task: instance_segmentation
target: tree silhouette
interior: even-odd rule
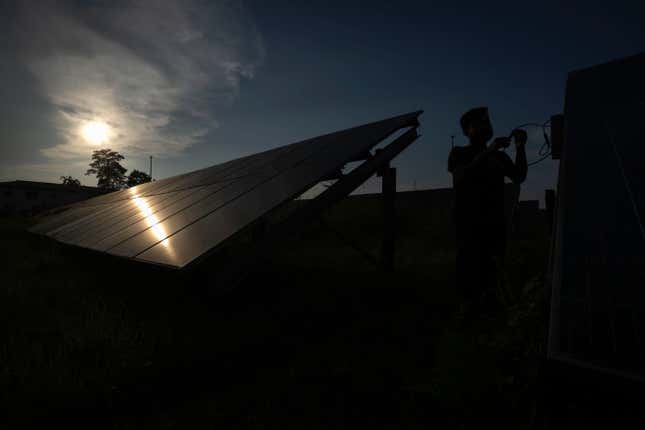
[[[75,188],[80,188],[81,184],[79,180],[70,176],[61,176],[60,178],[62,182],[63,185]]]
[[[108,148],[94,151],[91,157],[92,161],[89,165],[90,167],[84,175],[92,174],[97,176],[98,182],[97,186],[101,189],[107,191],[115,191],[124,188],[126,184],[126,178],[125,173],[127,170],[119,162],[125,158],[117,152]]]
[[[150,182],[151,180],[151,176],[141,171],[134,169],[128,177],[127,182],[127,187],[131,187],[145,183]]]

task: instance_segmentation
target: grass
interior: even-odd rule
[[[541,225],[530,235],[512,240],[507,276],[515,299],[505,314],[485,323],[474,317],[470,325],[457,324],[453,315],[461,300],[452,287],[454,251],[446,218],[430,210],[401,212],[395,275],[380,272],[326,230],[313,226],[301,237],[286,238],[240,286],[227,294],[209,294],[191,278],[72,248],[24,232],[28,219],[3,219],[0,223],[3,281],[0,290],[1,331],[0,370],[1,400],[11,427],[41,425],[64,419],[65,425],[111,428],[357,428],[424,428],[430,426],[465,428],[493,424],[500,428],[529,428],[536,405],[545,322],[542,278],[546,262],[547,236]],[[346,203],[328,213],[327,221],[373,254],[378,251],[380,222],[377,208]]]

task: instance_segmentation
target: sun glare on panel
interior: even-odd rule
[[[103,122],[97,121],[92,121],[84,125],[82,129],[82,134],[85,139],[90,143],[95,145],[99,145],[107,141],[109,136],[109,129],[108,125]]]
[[[135,194],[134,197],[134,202],[137,206],[140,212],[144,217],[146,223],[150,229],[152,233],[161,243],[164,247],[169,248],[169,241],[167,237],[168,236],[164,228],[157,217],[153,212],[151,208],[144,198],[140,197]]]

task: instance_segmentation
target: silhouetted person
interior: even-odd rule
[[[479,107],[470,110],[461,117],[460,123],[465,136],[470,140],[469,146],[455,147],[451,150],[448,161],[448,170],[453,174],[453,186],[455,194],[455,217],[457,253],[456,270],[457,285],[467,302],[494,305],[495,290],[499,281],[501,266],[504,257],[506,242],[506,223],[504,209],[504,188],[505,176],[518,185],[525,180],[527,171],[526,156],[524,146],[527,139],[526,132],[518,129],[512,132],[516,147],[515,164],[506,153],[499,150],[510,145],[510,137],[498,137],[487,147],[487,143],[493,136],[493,130],[486,107]],[[484,299],[488,304],[480,302]]]

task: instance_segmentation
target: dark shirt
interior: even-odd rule
[[[501,151],[495,151],[486,155],[484,160],[474,168],[468,170],[461,181],[455,184],[455,220],[458,246],[476,246],[497,254],[502,251],[505,244],[506,234],[506,224],[504,216],[504,177],[513,177],[516,173],[516,167],[508,155]],[[455,147],[451,150],[448,161],[448,169],[451,173],[458,167],[466,167],[483,150],[472,146]]]

